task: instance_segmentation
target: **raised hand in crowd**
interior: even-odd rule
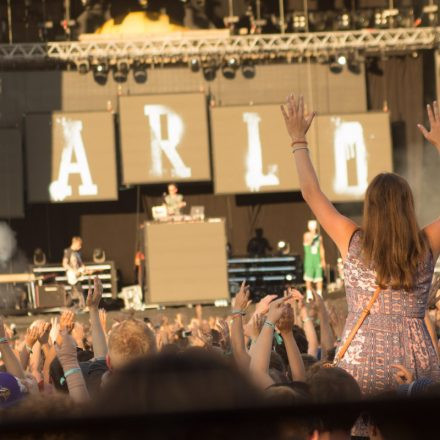
[[[254,313],[250,320],[248,322],[244,327],[244,333],[251,341],[255,343],[260,333],[264,323],[265,319],[266,318],[262,315],[257,313]]]
[[[43,321],[41,321],[38,326],[38,340],[42,346],[49,343],[49,337],[51,329],[51,323]]]
[[[1,357],[3,361],[7,372],[21,379],[25,379],[25,374],[21,364],[19,360],[18,360],[9,344],[9,340],[6,334],[3,318],[0,315],[0,351]]]
[[[292,94],[287,97],[286,106],[281,106],[281,110],[283,115],[287,131],[293,142],[300,141],[304,141],[311,124],[315,116],[314,112],[307,114],[304,109],[304,100],[303,96],[299,96],[296,100],[293,94]]]
[[[243,317],[246,313],[245,311],[249,303],[250,291],[244,280],[241,285],[238,293],[236,294],[231,317],[231,346],[235,361],[239,367],[246,371],[249,365],[250,359],[249,355],[247,354],[243,329]]]
[[[290,295],[271,302],[267,316],[262,329],[259,335],[251,354],[250,371],[255,383],[263,389],[265,389],[274,383],[269,374],[269,365],[274,333],[277,324],[285,312],[285,307],[291,307],[285,304],[291,298]]]
[[[267,295],[258,302],[255,308],[255,312],[256,314],[265,315],[268,313],[270,305],[276,298],[277,300],[277,295],[272,294],[268,294],[270,295]]]
[[[56,353],[64,372],[64,379],[67,383],[69,394],[75,402],[82,402],[87,401],[89,397],[85,382],[79,364],[77,356],[77,347],[74,339],[67,329],[70,328],[70,316],[64,316],[62,315],[60,321],[64,324],[65,320],[69,324],[66,326],[62,325],[62,329],[58,337],[55,347]]]
[[[106,322],[103,323],[102,318],[102,312],[100,315],[99,306],[102,297],[103,287],[101,282],[98,276],[94,276],[93,291],[91,287],[89,289],[86,303],[89,308],[91,328],[93,350],[95,358],[104,358],[107,354],[108,350],[105,329]]]
[[[294,317],[293,310],[290,304],[287,301],[283,306],[283,312],[280,319],[278,320],[277,327],[281,334],[283,339],[287,354],[292,377],[293,381],[305,381],[305,369],[301,355],[293,335]]]
[[[434,101],[432,105],[427,104],[427,110],[430,127],[429,132],[422,124],[418,124],[418,127],[421,132],[428,141],[437,148],[437,149],[440,154],[440,113],[438,103],[437,101]]]

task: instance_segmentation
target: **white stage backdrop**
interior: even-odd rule
[[[206,94],[199,93],[195,94],[130,96],[120,98],[120,121],[123,179],[124,184],[156,183],[174,181],[205,181],[211,179],[210,169],[206,98]]]
[[[26,116],[26,142],[27,156],[28,198],[30,202],[76,202],[83,201],[116,200],[118,196],[117,187],[114,122],[113,115],[108,112],[79,112],[71,113],[57,112],[50,114],[31,114]]]

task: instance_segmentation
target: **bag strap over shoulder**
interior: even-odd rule
[[[347,338],[344,344],[341,348],[336,356],[334,362],[335,366],[344,356],[359,329],[370,312],[372,307],[377,299],[381,291],[381,287],[377,287],[369,302],[365,308],[364,308],[355,325],[352,329]]]

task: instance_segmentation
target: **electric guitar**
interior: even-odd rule
[[[102,269],[93,270],[87,269],[83,266],[76,270],[72,268],[67,269],[66,272],[67,281],[69,285],[74,285],[78,283],[80,281],[86,276],[90,276],[96,273],[102,272]]]

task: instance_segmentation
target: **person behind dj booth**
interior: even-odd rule
[[[255,231],[255,237],[251,238],[248,243],[247,248],[248,255],[252,257],[261,257],[266,255],[266,251],[270,251],[273,249],[270,245],[267,239],[264,237],[262,228],[257,228]]]
[[[178,186],[174,183],[169,183],[168,186],[168,194],[164,194],[164,198],[167,209],[168,215],[172,216],[173,215],[180,215],[181,209],[186,206],[186,202],[184,202],[182,195],[178,193]]]

